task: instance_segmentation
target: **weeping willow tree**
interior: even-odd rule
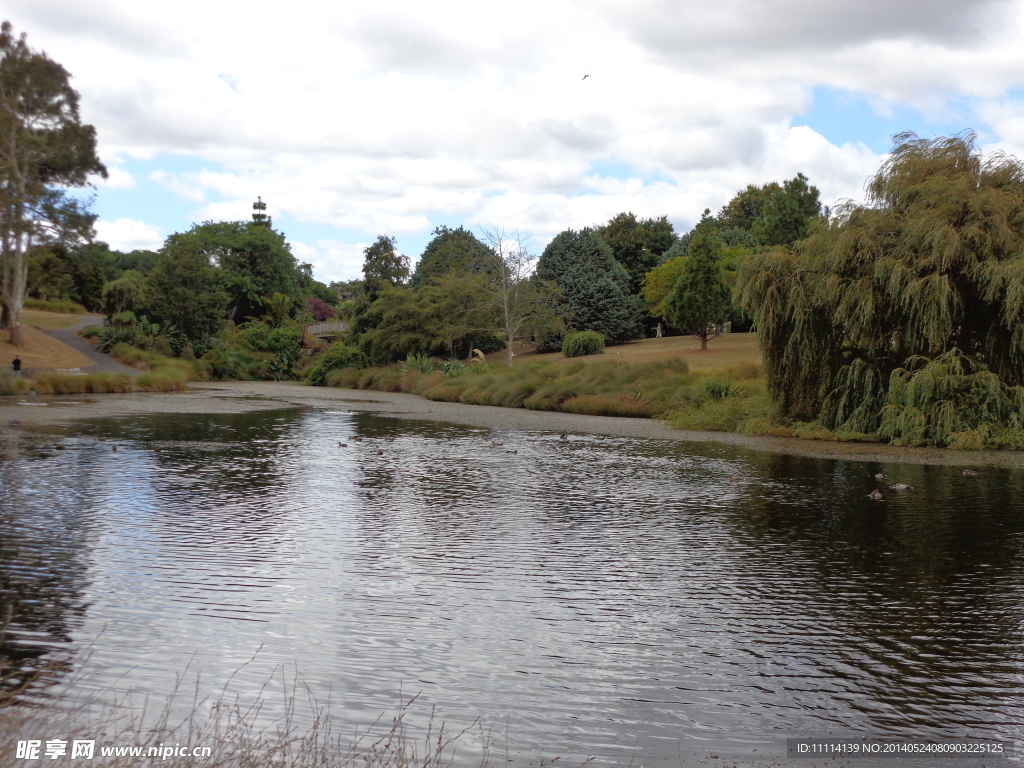
[[[806,238],[791,247],[774,248],[746,259],[737,284],[738,299],[757,324],[770,394],[783,416],[818,420],[834,431],[875,434],[902,444],[967,445],[1016,445],[1024,380],[1024,163],[1001,153],[981,154],[971,133],[928,141],[908,133],[896,135],[893,153],[867,185],[867,204],[842,203],[828,219],[817,219]]]

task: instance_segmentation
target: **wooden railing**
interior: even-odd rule
[[[330,335],[347,332],[349,329],[349,323],[344,320],[332,320],[308,324],[304,326],[304,333],[312,336]]]

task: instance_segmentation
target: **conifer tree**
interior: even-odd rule
[[[664,303],[666,320],[673,326],[688,333],[701,341],[701,350],[708,350],[708,340],[719,334],[721,326],[727,319],[731,305],[730,292],[723,278],[720,262],[720,258],[724,243],[719,235],[714,221],[706,210],[691,239],[684,267]]]

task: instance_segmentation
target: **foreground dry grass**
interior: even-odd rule
[[[0,364],[8,369],[15,356],[20,357],[25,368],[79,368],[93,365],[84,355],[29,324],[26,320],[22,328],[24,344],[20,346],[10,345],[6,331],[0,335]],[[78,317],[57,314],[56,317],[73,320],[70,325],[80,322]],[[36,314],[49,316],[55,313],[32,312]],[[58,322],[52,318],[47,318],[47,322]],[[67,326],[54,325],[54,329]]]
[[[507,748],[498,745],[501,735],[484,728],[478,721],[461,730],[453,730],[434,716],[433,708],[399,692],[394,714],[383,713],[369,726],[356,731],[339,728],[333,719],[330,701],[321,701],[292,673],[277,668],[256,695],[231,693],[233,674],[218,693],[200,695],[199,676],[187,683],[188,669],[167,695],[136,696],[106,690],[102,699],[79,696],[75,703],[51,692],[38,695],[57,682],[59,666],[51,664],[29,673],[26,682],[0,696],[0,768],[25,765],[25,758],[17,755],[17,741],[39,740],[40,761],[45,758],[42,745],[49,739],[62,739],[66,745],[65,760],[71,758],[75,739],[94,742],[94,758],[105,766],[128,768],[156,760],[169,768],[201,765],[207,768],[440,768],[468,758],[482,768],[510,764]],[[0,683],[20,682],[18,673],[0,656]],[[67,689],[89,689],[81,680],[62,680]],[[557,759],[529,763],[540,767],[553,765]],[[136,756],[126,752],[132,747],[143,748]],[[32,688],[37,695],[30,700],[23,697]]]
[[[653,338],[607,348],[603,354],[573,359],[586,361],[605,360],[627,363],[645,363],[680,358],[685,360],[690,370],[706,370],[731,367],[743,363],[761,364],[761,355],[757,345],[756,334],[750,333],[723,334],[711,341],[707,351],[700,351],[700,342],[689,336],[680,336],[657,339]],[[561,353],[537,353],[517,350],[516,361],[526,363],[568,361]],[[487,357],[497,364],[505,359],[506,352],[499,352]]]

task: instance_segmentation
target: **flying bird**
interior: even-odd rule
[[[591,76],[588,74],[587,74],[581,79],[584,80]]]

